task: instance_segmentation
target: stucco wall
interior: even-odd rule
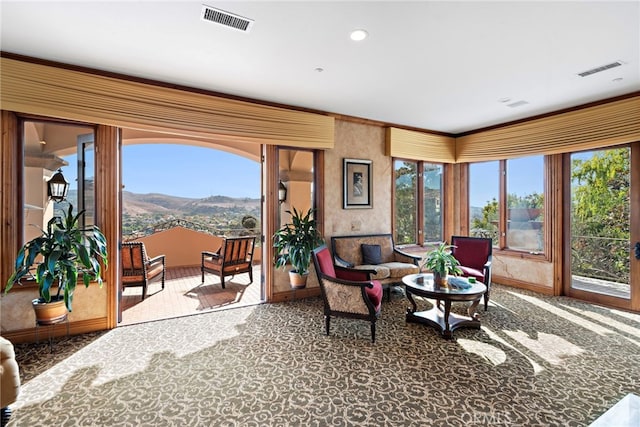
[[[378,233],[391,233],[391,209],[392,159],[384,155],[385,143],[385,133],[383,127],[336,120],[335,127],[335,148],[325,152],[325,198],[324,202],[325,210],[325,236],[328,241],[332,235],[339,235]],[[343,209],[342,191],[343,185],[343,158],[350,158],[368,160],[372,161],[373,208],[369,209]]]
[[[223,238],[181,227],[175,227],[173,228],[135,240],[144,242],[147,255],[152,258],[158,255],[165,254],[165,265],[167,268],[174,267],[201,266],[201,251],[217,251],[221,246]],[[261,258],[261,252],[258,246],[254,252],[254,264],[259,263]],[[256,245],[260,242],[256,237]]]
[[[545,261],[520,258],[516,256],[509,256],[497,254],[493,254],[492,269],[492,281],[497,283],[508,282],[515,284],[528,284],[538,288],[553,289],[553,276],[554,272],[553,263]]]
[[[4,333],[8,331],[15,331],[24,329],[33,328],[35,324],[35,315],[31,305],[31,301],[38,297],[38,292],[36,287],[22,289],[18,286],[0,299],[0,330]],[[105,318],[107,314],[106,296],[107,294],[106,290],[109,285],[105,282],[101,288],[96,283],[92,283],[87,289],[80,281],[74,293],[73,310],[68,317],[70,322],[81,320]]]

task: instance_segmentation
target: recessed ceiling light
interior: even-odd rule
[[[316,69],[315,67],[315,71],[320,73],[324,71],[325,70],[321,67],[317,67]]]
[[[511,99],[510,97],[504,97],[499,99],[498,98],[498,102],[502,103],[506,103],[512,100]]]
[[[361,41],[368,37],[368,33],[366,30],[360,29],[356,29],[351,32],[350,37],[352,40],[357,41]]]
[[[612,78],[612,82],[618,83],[623,81],[623,78],[622,77],[618,77],[613,79]]]

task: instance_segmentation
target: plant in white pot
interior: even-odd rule
[[[42,230],[42,235],[26,243],[19,251],[16,259],[15,270],[7,282],[5,293],[26,277],[34,278],[38,285],[39,297],[32,302],[39,323],[43,324],[55,322],[66,316],[67,311],[72,311],[73,294],[80,274],[86,288],[94,280],[102,287],[102,265],[107,266],[107,253],[106,238],[96,225],[86,229],[80,229],[78,222],[83,212],[73,215],[73,206],[69,205],[68,211],[63,211],[62,217],[55,217],[48,221],[47,230]],[[58,311],[49,318],[38,319],[39,313],[52,302]]]
[[[453,255],[451,252],[452,245],[448,245],[442,241],[438,247],[427,253],[422,267],[432,271],[434,278],[434,283],[438,286],[446,287],[448,283],[448,274],[462,274],[462,271],[459,267],[460,263]]]
[[[317,228],[316,220],[313,216],[314,210],[310,209],[304,214],[293,207],[293,214],[290,210],[285,211],[291,215],[291,223],[286,224],[274,234],[273,241],[275,264],[276,268],[285,268],[286,264],[290,263],[293,268],[290,272],[291,287],[295,288],[304,288],[309,271],[308,270],[311,260],[312,250],[325,242]]]

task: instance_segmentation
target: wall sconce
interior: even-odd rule
[[[282,203],[286,201],[287,192],[287,188],[286,187],[281,180],[280,182],[279,180],[278,195],[278,199],[280,203]]]
[[[49,198],[53,200],[58,202],[62,201],[66,198],[69,187],[69,183],[65,179],[60,168],[47,183],[48,187],[48,194]]]

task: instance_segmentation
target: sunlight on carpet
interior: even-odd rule
[[[80,370],[95,369],[93,380],[87,386],[94,387],[142,372],[148,368],[154,357],[160,354],[164,357],[171,355],[178,359],[210,347],[221,341],[233,338],[239,335],[239,329],[254,310],[256,305],[225,311],[224,315],[215,317],[194,316],[177,319],[152,322],[113,329],[81,349],[66,359],[22,386],[19,400],[14,407],[19,408],[54,398],[61,391],[61,387]],[[210,333],[204,333],[199,328],[209,328]],[[163,324],[170,325],[170,330],[163,328]],[[154,334],[156,339],[149,339]],[[144,342],[144,349],[139,345]],[[116,347],[118,354],[113,354]]]

